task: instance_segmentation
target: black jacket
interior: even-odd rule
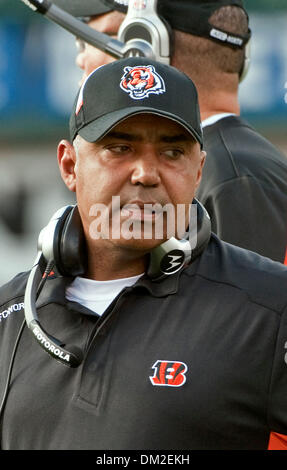
[[[268,259],[225,243],[213,236],[207,248],[189,267],[159,282],[152,282],[145,276],[132,287],[124,289],[100,319],[79,304],[65,301],[65,287],[70,279],[61,278],[49,279],[41,293],[38,304],[38,315],[44,327],[48,332],[67,343],[79,346],[85,353],[84,363],[75,369],[68,368],[52,358],[38,345],[31,331],[25,329],[19,345],[11,379],[11,385],[1,425],[1,449],[136,449],[140,450],[219,449],[267,449],[271,431],[287,435],[287,268]],[[23,297],[27,274],[21,274],[0,289],[0,397],[2,397],[11,355],[20,325],[23,320]]]
[[[244,120],[239,117],[230,116],[204,128],[204,149],[208,152],[202,178],[197,197],[203,203],[210,215],[212,223],[212,229],[221,239],[233,244],[259,253],[276,261],[284,262],[287,240],[287,158],[283,155],[269,142],[250,127]]]

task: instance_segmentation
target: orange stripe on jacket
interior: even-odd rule
[[[273,432],[271,432],[268,446],[268,450],[287,450],[287,435],[280,434]]]

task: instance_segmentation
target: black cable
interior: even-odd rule
[[[11,357],[6,383],[2,400],[0,407],[0,423],[1,421],[5,406],[8,395],[10,384],[12,372],[16,355],[17,350],[19,345],[22,334],[26,325],[26,319],[24,316],[24,319],[19,330],[14,346]],[[46,267],[43,276],[42,280],[37,291],[37,299],[41,291],[49,274],[54,266],[54,262],[49,262]]]
[[[46,281],[48,276],[52,270],[52,269],[54,265],[54,261],[49,261],[47,265],[44,272],[42,279],[37,290],[37,298],[38,298]]]

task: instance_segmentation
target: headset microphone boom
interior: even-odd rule
[[[53,4],[48,0],[20,0],[34,11],[42,14],[74,35],[95,47],[118,59],[135,56],[140,56],[156,60],[165,63],[169,64],[169,33],[167,28],[163,21],[157,15],[157,0],[149,0],[144,11],[135,6],[135,2],[130,2],[126,18],[121,27],[119,33],[120,40],[111,38],[109,35],[98,32],[77,18]]]

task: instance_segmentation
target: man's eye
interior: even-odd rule
[[[113,145],[115,146],[111,146],[107,149],[116,154],[122,154],[128,152],[130,148],[126,145]]]
[[[183,154],[183,151],[180,149],[168,149],[163,151],[164,155],[171,159],[176,159],[180,158]]]

